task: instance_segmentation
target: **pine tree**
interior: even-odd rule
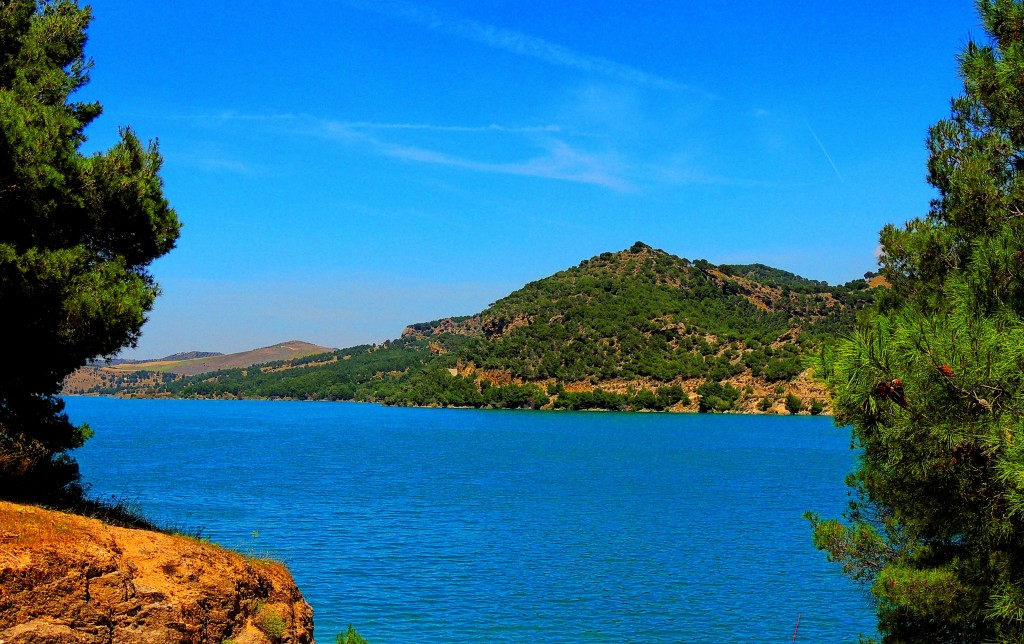
[[[147,265],[173,247],[179,231],[178,218],[162,195],[161,160],[155,144],[143,145],[130,129],[122,129],[119,142],[105,153],[86,156],[80,152],[86,126],[102,113],[99,103],[71,102],[71,96],[87,82],[91,63],[83,55],[90,12],[71,0],[7,0],[0,3],[0,297],[0,315],[3,319],[5,368],[0,371],[0,497],[51,501],[79,493],[77,466],[67,453],[87,439],[89,428],[72,426],[57,395],[64,377],[91,358],[113,354],[123,347],[134,344],[158,290]]]
[[[853,578],[870,585],[884,642],[959,642],[1024,641],[1024,269],[1024,3],[1007,0],[983,0],[977,3],[989,41],[968,44],[960,59],[964,94],[952,101],[951,116],[929,129],[928,182],[938,190],[926,217],[882,230],[881,273],[893,286],[876,311],[860,320],[855,336],[822,357],[822,371],[835,396],[836,422],[853,425],[854,444],[863,450],[856,470],[847,478],[854,495],[844,523],[811,515],[816,543]]]

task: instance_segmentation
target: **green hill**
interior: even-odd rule
[[[282,361],[255,368],[225,370],[172,381],[133,393],[193,397],[248,397],[378,401],[394,404],[512,407],[774,411],[799,408],[827,411],[827,393],[806,374],[808,359],[829,338],[851,329],[856,312],[874,301],[862,280],[837,288],[762,265],[716,266],[706,261],[679,258],[639,242],[626,251],[603,254],[517,290],[476,315],[409,325],[398,339],[378,345],[354,347],[311,359]]]

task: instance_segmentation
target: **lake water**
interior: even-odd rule
[[[875,624],[868,596],[812,547],[804,510],[839,517],[847,499],[842,481],[854,461],[847,430],[835,428],[828,418],[719,415],[531,412],[389,408],[351,403],[136,400],[68,397],[67,410],[74,422],[88,422],[97,434],[76,454],[94,494],[122,496],[137,501],[147,515],[159,521],[203,529],[204,536],[237,550],[284,560],[313,609],[318,640],[325,644],[350,623],[371,642],[615,641],[644,642],[791,642],[799,614],[798,642],[853,642],[859,633],[874,634]]]

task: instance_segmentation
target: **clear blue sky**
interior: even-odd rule
[[[949,99],[961,91],[955,57],[970,37],[984,37],[970,1],[761,2],[460,0],[182,1],[161,3],[95,0],[88,52],[96,61],[91,83],[81,94],[102,101],[106,112],[89,130],[88,151],[109,147],[122,124],[161,142],[166,193],[185,225],[178,247],[152,267],[163,290],[134,357],[155,357],[181,350],[239,351],[295,338],[337,347],[395,338],[407,323],[476,312],[517,287],[602,252],[620,250],[639,240],[677,255],[720,263],[762,262],[816,279],[842,283],[875,268],[878,229],[925,213],[933,193],[924,181],[927,127],[948,113]]]

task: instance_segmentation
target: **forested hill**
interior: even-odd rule
[[[713,265],[704,260],[689,261],[639,243],[627,250],[603,254],[517,290],[476,315],[410,325],[398,339],[379,345],[356,347],[321,356],[183,378],[137,393],[178,396],[375,400],[395,404],[519,407],[771,411],[828,410],[827,393],[807,376],[808,358],[828,339],[851,329],[856,312],[873,301],[862,279],[837,288],[762,265]]]

